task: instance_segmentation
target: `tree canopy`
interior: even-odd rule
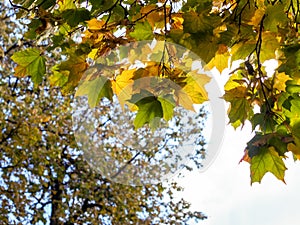
[[[284,160],[291,151],[295,159],[300,159],[300,139],[299,132],[300,124],[299,111],[300,44],[299,37],[300,9],[299,0],[206,0],[202,1],[190,0],[117,0],[113,1],[103,0],[78,1],[68,0],[14,0],[9,2],[16,12],[17,20],[22,20],[28,29],[17,45],[22,46],[22,51],[15,52],[10,58],[16,63],[15,72],[16,77],[30,76],[36,87],[40,86],[46,76],[52,86],[59,86],[64,95],[74,94],[78,86],[76,95],[88,95],[90,107],[95,107],[104,96],[111,100],[114,95],[131,107],[131,111],[138,111],[133,125],[137,129],[147,124],[154,129],[158,126],[155,117],[171,120],[173,108],[180,106],[192,111],[194,104],[200,104],[208,100],[205,85],[211,80],[206,75],[192,71],[192,64],[195,59],[188,52],[178,52],[166,43],[173,43],[184,47],[199,56],[206,64],[205,68],[209,70],[215,67],[221,72],[237,62],[239,66],[231,70],[229,79],[224,88],[224,100],[230,103],[228,114],[230,124],[236,128],[244,125],[245,121],[250,121],[256,135],[248,142],[242,159],[250,163],[251,183],[260,181],[267,172],[271,172],[279,179],[283,181],[286,168]],[[134,48],[128,52],[122,52],[121,46],[146,40],[156,40],[156,45],[163,43],[158,49]],[[170,80],[178,86],[157,90],[150,85],[153,78]],[[89,69],[94,63],[108,66],[113,73],[92,73]],[[145,56],[143,68],[130,68],[142,56]],[[140,78],[149,78],[148,86],[136,85]],[[125,63],[114,69],[115,63],[125,58],[129,60]],[[268,61],[274,64],[274,72],[267,72]],[[51,67],[49,63],[54,57],[58,64]],[[139,99],[145,91],[149,92],[148,98]],[[167,106],[161,100],[170,95]],[[115,48],[119,49],[117,54],[111,54]],[[97,90],[100,81],[102,88]]]
[[[30,77],[15,77],[14,64],[10,57],[13,53],[16,57],[23,49],[30,48],[26,52],[33,55],[40,51],[40,44],[33,48],[35,42],[22,38],[28,20],[15,20],[13,8],[0,3],[0,16],[1,20],[0,37],[1,56],[0,75],[0,102],[1,106],[0,119],[0,216],[1,224],[44,224],[57,225],[90,224],[188,224],[191,220],[207,218],[203,213],[191,211],[190,204],[183,199],[176,198],[176,193],[183,189],[174,182],[167,184],[159,183],[155,185],[149,184],[132,186],[114,182],[107,178],[91,167],[81,148],[76,141],[72,121],[71,103],[74,99],[74,94],[62,95],[60,88],[50,86],[48,77],[52,72],[46,68],[53,66],[61,59],[59,55],[45,55],[23,58],[32,65],[29,74],[37,69],[35,63],[39,65],[40,72],[45,72],[41,78],[41,83],[35,85]],[[110,143],[104,147],[106,151],[120,153],[121,158],[125,160],[130,159],[130,146]],[[103,117],[113,112],[112,118],[118,117],[122,112],[117,109],[113,109],[111,104],[106,103],[106,107],[95,108],[94,112]],[[179,133],[163,137],[163,141],[175,140],[181,142],[189,138],[190,133]],[[139,163],[147,162],[157,151],[156,146],[150,146],[146,153],[140,155]],[[104,141],[115,136],[110,127],[103,126],[100,132]],[[151,136],[151,132],[140,130],[139,134]],[[45,68],[41,65],[46,62]],[[199,137],[202,142],[204,137]]]

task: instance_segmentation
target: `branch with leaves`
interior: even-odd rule
[[[75,88],[83,82],[83,75],[94,62],[102,59],[121,46],[127,45],[135,41],[151,40],[172,42],[191,50],[207,63],[206,68],[211,69],[215,67],[221,72],[225,69],[232,66],[233,62],[240,62],[238,69],[233,70],[225,87],[224,99],[230,103],[228,115],[230,123],[236,128],[243,125],[247,121],[251,121],[256,136],[247,144],[245,158],[250,164],[252,182],[260,182],[265,172],[270,172],[283,181],[285,168],[281,165],[288,152],[292,152],[295,158],[300,158],[300,138],[298,134],[299,121],[297,115],[299,111],[299,57],[300,52],[299,33],[299,0],[279,1],[238,0],[234,1],[208,0],[203,2],[191,0],[185,1],[142,1],[124,0],[95,2],[97,1],[88,1],[84,4],[63,0],[50,4],[30,4],[20,3],[20,7],[29,9],[34,8],[40,12],[28,25],[28,30],[25,36],[29,40],[40,38],[51,45],[46,47],[26,49],[13,55],[12,59],[17,63],[16,76],[22,77],[30,75],[37,86],[42,81],[46,70],[47,54],[60,54],[64,56],[56,66],[47,69],[53,71],[49,78],[52,86],[60,86],[63,94],[74,93]],[[97,105],[100,99],[105,97],[111,100],[113,95],[118,96],[124,86],[135,83],[141,77],[164,77],[170,79],[186,92],[191,101],[183,107],[191,110],[193,104],[198,104],[207,100],[203,87],[209,80],[204,76],[196,76],[176,70],[165,62],[163,50],[161,63],[145,64],[145,70],[138,69],[132,70],[124,66],[121,73],[95,79],[86,80],[83,91],[79,86],[79,94],[88,95],[92,107]],[[90,88],[105,83],[106,94],[101,93],[99,99],[92,97],[97,95]],[[276,61],[275,72],[271,74],[266,73],[267,62],[272,59]],[[44,28],[42,37],[38,28],[42,25],[39,20],[50,17],[50,26]],[[177,89],[172,101],[177,106],[184,104],[178,93],[182,93]],[[255,161],[268,159],[269,166],[264,167]],[[134,59],[135,55],[142,54],[134,50],[125,57]],[[157,100],[157,93],[153,93],[153,105],[161,105]],[[151,123],[151,118],[148,118],[137,126],[138,127]],[[157,116],[164,118],[165,112],[160,109],[156,112]],[[143,108],[143,101],[135,105],[135,109]],[[128,95],[141,94],[141,89]],[[53,22],[54,15],[59,23]],[[155,57],[144,50],[149,57]],[[72,37],[66,38],[71,31]],[[25,56],[33,61],[24,60]],[[259,112],[253,111],[256,106]],[[256,168],[253,164],[262,166]],[[275,170],[269,168],[280,168]]]

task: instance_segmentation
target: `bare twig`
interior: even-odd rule
[[[26,11],[29,12],[30,12],[30,10],[22,6],[14,4],[11,0],[9,0],[9,2],[11,5],[12,6],[15,8],[21,9]]]

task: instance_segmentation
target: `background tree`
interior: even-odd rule
[[[14,63],[10,59],[12,54],[16,55],[23,48],[36,49],[51,47],[48,42],[42,41],[38,43],[24,37],[24,25],[28,23],[28,19],[16,19],[12,8],[0,3],[0,16],[1,20],[0,37],[1,62],[0,69],[0,99],[1,107],[0,118],[1,122],[0,145],[0,220],[2,224],[49,224],[54,225],[69,224],[186,224],[191,219],[195,218],[202,219],[206,218],[201,212],[190,212],[188,203],[182,199],[176,200],[173,193],[182,190],[176,183],[138,186],[128,186],[112,182],[98,173],[89,166],[84,159],[82,151],[78,148],[72,128],[71,102],[73,101],[73,95],[62,96],[59,88],[50,87],[47,75],[43,77],[36,77],[39,85],[33,83],[29,77],[24,77],[29,73],[21,67],[17,74],[13,72]],[[51,51],[42,56],[47,60],[47,67],[53,66],[60,59],[59,51]],[[34,64],[30,71],[41,75],[51,73],[48,69],[43,72],[43,65],[38,63],[39,67],[37,72]],[[97,111],[104,116],[111,112],[111,108],[107,106],[107,110]],[[107,128],[101,132],[109,137],[114,135]],[[181,141],[188,137],[179,133],[175,138]],[[33,18],[30,23],[35,20],[39,27],[41,20]],[[126,145],[116,150],[125,151]],[[112,143],[108,148],[116,149]],[[143,159],[147,159],[146,154]]]

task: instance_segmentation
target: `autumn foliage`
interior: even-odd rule
[[[193,105],[208,100],[204,85],[210,80],[207,76],[178,68],[176,60],[172,61],[173,54],[178,54],[175,49],[171,50],[167,43],[174,43],[191,50],[205,62],[207,71],[215,67],[222,73],[226,68],[232,68],[229,79],[224,88],[225,93],[223,97],[230,105],[228,112],[229,122],[236,128],[243,125],[247,120],[251,122],[256,135],[247,144],[244,159],[251,164],[251,182],[259,182],[268,171],[284,182],[285,163],[286,153],[292,152],[296,160],[300,157],[300,106],[299,90],[300,49],[299,34],[300,13],[298,0],[207,0],[203,1],[189,0],[185,1],[175,0],[131,0],[99,1],[95,0],[85,1],[59,0],[29,1],[15,0],[12,4],[18,12],[18,18],[29,18],[28,29],[23,38],[32,42],[31,46],[15,53],[12,57],[16,64],[15,76],[20,77],[30,76],[37,87],[43,81],[46,71],[52,71],[48,78],[53,86],[59,86],[64,94],[72,93],[79,86],[76,95],[88,95],[90,106],[95,106],[103,96],[111,100],[115,94],[125,103],[131,104],[133,111],[137,110],[135,125],[136,129],[148,123],[155,128],[154,117],[160,117],[169,120],[172,116],[173,108],[180,105],[191,110]],[[157,45],[161,45],[159,50],[143,48],[143,52],[135,52],[134,48],[120,57],[133,59],[138,55],[148,55],[148,59],[143,68],[131,68],[127,65],[116,69],[119,73],[94,75],[88,68],[94,63],[102,64],[113,67],[114,58],[106,58],[113,50],[122,46],[128,46],[135,41],[156,40]],[[127,99],[121,96],[124,88],[134,84],[140,77],[168,79],[178,86],[163,93],[150,87],[126,90],[129,95]],[[50,68],[47,62],[51,57],[60,55],[59,63]],[[273,63],[275,71],[271,72],[266,71],[267,61]],[[181,55],[182,64],[187,68],[192,64]],[[148,97],[141,100],[136,100],[145,93]],[[95,91],[99,85],[105,87],[100,91]],[[231,67],[234,62],[238,64],[238,68]],[[187,55],[187,59],[194,59]]]

